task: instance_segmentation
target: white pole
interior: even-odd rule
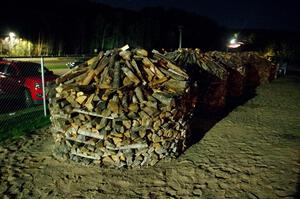
[[[183,26],[179,25],[178,27],[179,33],[179,49],[182,48],[182,34]]]
[[[46,107],[46,100],[45,87],[44,72],[44,59],[41,55],[41,66],[42,82],[43,98],[44,115],[45,117],[47,116]]]

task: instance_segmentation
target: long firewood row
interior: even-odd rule
[[[178,156],[186,147],[186,138],[190,136],[189,128],[193,110],[196,106],[205,107],[205,111],[218,110],[227,105],[227,100],[231,98],[238,98],[254,90],[258,85],[266,83],[274,79],[276,75],[276,67],[267,60],[253,52],[233,53],[218,52],[216,51],[203,53],[198,49],[181,49],[163,54],[155,50],[149,52],[143,49],[130,50],[122,48],[99,53],[99,55],[76,67],[58,78],[54,89],[50,93],[50,108],[52,124],[52,129],[55,141],[54,154],[60,158],[69,159],[86,164],[94,163],[101,166],[118,167],[137,167],[153,165],[166,156]]]
[[[210,110],[217,110],[226,106],[227,102],[226,100],[234,98],[235,99],[247,94],[255,92],[255,90],[259,85],[267,83],[276,78],[276,66],[255,52],[223,52],[215,51],[203,53],[198,49],[179,49],[172,52],[168,52],[163,55],[184,68],[199,85],[199,101],[202,106]]]

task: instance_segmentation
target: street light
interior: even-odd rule
[[[238,41],[237,36],[237,34],[234,34],[233,38],[230,39],[228,45],[227,43],[227,48],[233,49],[231,48],[237,48],[244,44],[243,42]]]
[[[230,44],[235,44],[236,43],[236,39],[234,38],[230,40]]]

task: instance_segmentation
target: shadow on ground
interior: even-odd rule
[[[227,100],[227,106],[221,109],[213,110],[208,110],[204,108],[206,107],[200,106],[194,111],[194,115],[192,120],[191,123],[191,134],[190,136],[187,140],[187,146],[189,147],[195,144],[200,141],[211,128],[212,128],[220,121],[236,108],[244,104],[249,100],[255,97],[257,93],[253,92],[238,98],[234,98]]]

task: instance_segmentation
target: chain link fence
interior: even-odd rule
[[[0,58],[0,142],[8,138],[18,137],[22,135],[34,132],[37,129],[46,126],[50,124],[47,101],[43,96],[45,96],[50,83],[54,81],[58,76],[68,71],[77,60],[81,60],[83,57],[54,57],[44,58],[38,57],[36,58]]]

